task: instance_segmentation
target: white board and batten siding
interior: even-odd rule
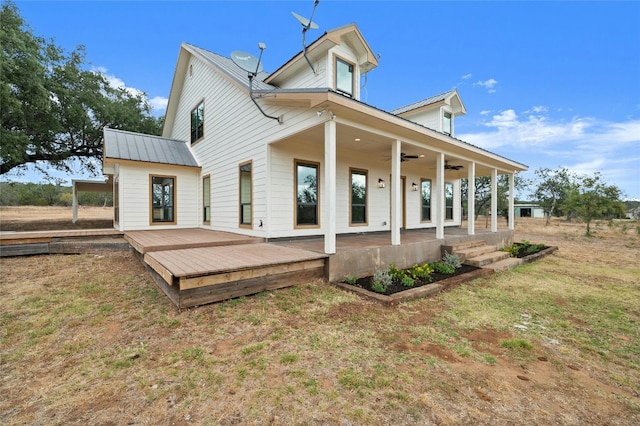
[[[197,196],[195,192],[198,186],[199,170],[194,168],[180,167],[165,165],[156,165],[148,163],[133,164],[128,162],[125,166],[120,166],[118,177],[122,183],[127,181],[127,185],[119,185],[120,193],[119,204],[121,213],[119,226],[121,230],[131,229],[142,230],[146,229],[185,228],[198,227],[198,208],[196,204]],[[175,209],[176,224],[167,225],[150,223],[150,198],[151,194],[150,179],[152,175],[175,177]],[[121,214],[126,211],[126,215]]]

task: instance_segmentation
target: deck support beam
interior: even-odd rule
[[[326,254],[332,254],[336,253],[336,221],[337,217],[336,213],[337,185],[337,167],[336,163],[337,159],[337,150],[336,121],[330,120],[324,124],[324,152],[325,156],[324,161],[324,200],[322,203],[322,226],[324,229],[324,250]]]
[[[401,165],[401,140],[395,140],[392,144],[392,151],[391,158],[392,162],[391,167],[391,245],[401,245],[401,235],[400,231],[402,224],[402,204],[401,197],[402,185],[400,173]]]
[[[467,227],[468,235],[475,235],[475,168],[476,164],[472,161],[469,165],[468,172],[468,201],[467,199],[468,207],[468,214]]]

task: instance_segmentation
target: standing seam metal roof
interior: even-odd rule
[[[104,140],[104,154],[106,158],[176,165],[195,167],[199,167],[198,163],[192,154],[186,142],[143,134],[107,128],[103,130]]]
[[[455,92],[455,90],[451,90],[444,93],[430,97],[425,99],[390,111],[390,113],[397,115],[409,111],[416,109],[445,100],[448,97]]]

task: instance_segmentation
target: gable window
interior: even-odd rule
[[[431,220],[431,181],[427,179],[421,179],[421,221],[425,222]]]
[[[445,220],[453,220],[453,184],[446,182],[445,185]]]
[[[201,101],[191,112],[191,143],[196,142],[203,138],[204,134],[204,101]]]
[[[151,193],[152,215],[151,220],[152,224],[163,223],[175,223],[175,177],[169,176],[155,176],[151,175]]]
[[[354,95],[354,65],[343,60],[339,58],[336,58],[335,68],[336,70],[336,91],[352,96]]]
[[[351,224],[367,224],[367,171],[362,170],[350,169],[351,189]]]
[[[252,223],[252,162],[240,164],[239,171],[240,176],[239,187],[239,197],[240,203],[239,207],[240,219],[240,226],[244,226],[249,227]]]
[[[443,114],[443,133],[445,133],[448,135],[452,135],[452,117],[451,113],[444,111]]]
[[[203,177],[202,183],[203,189],[203,221],[205,224],[209,224],[211,219],[211,202],[210,204],[211,199],[210,176],[208,175]]]
[[[316,226],[319,224],[318,217],[318,163],[296,161],[295,165],[296,173],[295,177],[296,197],[296,201],[295,220],[296,226]]]

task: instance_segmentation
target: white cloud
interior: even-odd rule
[[[542,167],[556,168],[564,166],[579,174],[590,174],[601,171],[608,183],[617,185],[630,196],[636,197],[640,195],[640,171],[637,166],[640,162],[640,119],[631,119],[620,122],[611,122],[589,117],[581,117],[561,118],[549,113],[548,107],[536,106],[519,113],[514,109],[507,109],[499,113],[481,115],[483,122],[474,132],[457,135],[460,139],[529,165],[532,170]]]
[[[168,103],[168,98],[157,96],[149,100],[150,104],[154,111],[160,112],[161,111],[165,111]]]
[[[496,91],[495,87],[498,83],[498,81],[492,78],[489,79],[484,81],[479,81],[475,83],[473,83],[473,86],[479,86],[483,87],[487,89],[488,93],[495,93]]]
[[[466,74],[461,77],[463,80],[467,80],[471,78],[472,76],[472,74],[470,73],[468,74]]]

